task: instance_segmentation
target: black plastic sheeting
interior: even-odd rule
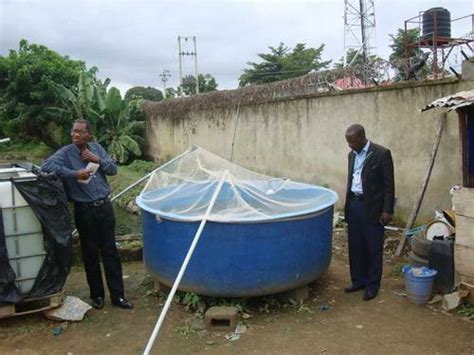
[[[433,285],[434,289],[442,293],[448,293],[452,292],[455,286],[455,280],[454,275],[455,271],[454,262],[454,240],[433,240],[430,246],[429,253],[429,267],[438,271]]]
[[[72,262],[72,231],[67,199],[61,179],[53,174],[45,174],[33,167],[32,172],[38,177],[34,180],[30,179],[13,178],[12,180],[15,186],[30,206],[41,223],[44,237],[44,244],[46,255],[42,266],[39,271],[31,291],[27,294],[20,294],[14,282],[15,274],[9,265],[3,225],[3,218],[0,218],[0,303],[16,303],[25,298],[42,297],[59,292],[63,287],[70,270]]]

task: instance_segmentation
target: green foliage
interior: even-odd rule
[[[187,292],[184,297],[183,302],[186,306],[186,309],[196,310],[198,308],[198,304],[201,300],[200,296],[192,292]]]
[[[88,119],[91,123],[93,128],[93,132],[98,132],[101,125],[101,113],[105,107],[105,97],[108,85],[110,81],[108,78],[103,84],[100,80],[96,79],[94,74],[90,73],[80,73],[77,85],[72,88],[67,88],[59,84],[56,87],[56,91],[62,100],[59,107],[53,107],[49,108],[50,113],[62,118],[66,121],[71,123],[77,119]],[[69,134],[65,139],[69,142]],[[70,126],[67,128],[69,133]]]
[[[241,313],[245,313],[249,312],[249,306],[248,299],[242,298],[210,298],[206,301],[209,305],[210,306],[229,306],[236,307],[239,312]]]
[[[208,74],[202,75],[204,74],[198,74],[199,84],[199,92],[202,93],[207,92],[216,91],[218,85],[215,79],[212,75]],[[188,96],[196,94],[196,81],[195,76],[191,75],[187,75],[183,78],[183,82],[181,86],[184,94]]]
[[[170,88],[166,88],[166,96],[165,100],[171,99],[176,97],[178,93],[177,93],[176,89],[175,89],[171,87]]]
[[[56,88],[63,100],[62,107],[56,107],[52,108],[57,116],[69,117],[69,123],[78,118],[85,118],[91,122],[96,139],[107,148],[109,154],[121,164],[128,162],[132,157],[140,157],[142,153],[141,148],[144,144],[143,133],[144,124],[139,106],[141,98],[128,101],[122,99],[120,92],[117,88],[111,87],[107,92],[107,87],[110,81],[108,79],[103,83],[87,72],[79,76],[78,87],[72,90],[58,84]]]
[[[51,147],[49,147],[43,143],[36,140],[22,141],[24,140],[13,139],[11,142],[7,143],[0,144],[0,162],[9,162],[28,161],[38,165],[40,165],[45,158],[50,155],[53,151]]]
[[[474,304],[468,302],[460,307],[457,311],[458,314],[462,316],[469,317],[473,316],[474,314]]]
[[[155,169],[157,168],[156,164],[152,162],[143,160],[137,160],[139,159],[135,160],[130,164],[129,164],[127,168],[141,174],[145,175],[151,172]]]
[[[159,101],[163,100],[163,93],[159,90],[155,88],[151,87],[147,87],[138,86],[131,88],[126,92],[124,98],[126,101],[130,101],[134,99],[140,98],[151,101]]]
[[[130,107],[129,103],[121,98],[120,92],[117,88],[113,87],[107,92],[104,102],[105,106],[101,113],[101,128],[97,136],[97,140],[108,148],[108,153],[121,164],[128,162],[132,158],[141,156],[142,152],[141,148],[144,144],[143,134],[144,126],[144,121],[133,121],[130,116]]]
[[[331,61],[322,61],[321,57],[324,47],[323,43],[317,48],[306,48],[306,44],[298,43],[292,51],[281,42],[278,47],[269,47],[271,53],[261,53],[257,55],[264,61],[259,63],[251,62],[246,63],[252,68],[245,69],[243,74],[239,77],[239,86],[244,86],[254,84],[263,84],[298,77],[304,75],[312,71],[317,71],[327,68]]]
[[[0,134],[14,136],[23,139],[35,138],[40,140],[49,146],[56,148],[62,144],[62,136],[70,127],[69,117],[57,114],[49,108],[60,106],[62,99],[56,89],[59,84],[68,89],[73,88],[78,81],[81,73],[89,72],[94,75],[96,68],[87,71],[84,62],[70,59],[66,56],[62,56],[42,45],[30,44],[24,39],[20,41],[18,51],[11,49],[7,57],[0,57]]]
[[[176,332],[181,335],[187,337],[188,335],[195,334],[195,330],[188,324],[184,325],[186,326],[177,326],[175,329]]]
[[[412,44],[418,42],[420,38],[420,28],[414,28],[412,29],[408,29],[405,34],[405,29],[398,29],[396,35],[390,34],[389,37],[391,38],[392,44],[390,44],[390,48],[393,50],[389,57],[390,61],[395,61],[404,58],[417,56],[422,53],[421,49],[414,46],[408,46],[405,44]]]
[[[368,82],[374,80],[380,80],[384,77],[384,72],[382,71],[383,59],[375,55],[371,55],[366,60],[363,55],[363,54],[352,48],[347,51],[346,56],[346,68],[344,65],[344,58],[341,58],[338,63],[335,63],[334,67],[337,69],[352,68],[347,71],[347,73],[343,72],[337,77],[344,77],[348,75],[352,75],[357,78],[364,82]]]
[[[427,76],[431,72],[429,68],[426,64],[427,53],[423,53],[420,48],[412,44],[414,44],[420,40],[420,28],[413,28],[406,31],[403,29],[398,29],[397,34],[395,35],[390,34],[391,41],[390,48],[393,50],[388,59],[393,63],[392,65],[397,72],[395,80],[407,80],[414,77],[423,78]]]
[[[118,166],[118,175],[108,177],[108,180],[112,189],[114,195],[120,192],[144,176],[145,174],[136,171],[131,169],[129,165]],[[144,183],[137,186],[132,189],[120,197],[115,203],[122,207],[125,207],[138,196],[143,188],[146,181]]]

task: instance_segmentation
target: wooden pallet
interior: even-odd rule
[[[10,317],[23,315],[42,311],[61,306],[63,302],[65,297],[64,292],[58,293],[42,297],[26,299],[18,303],[0,306],[0,319]]]

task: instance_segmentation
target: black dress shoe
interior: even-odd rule
[[[355,292],[361,290],[365,288],[365,286],[359,286],[351,285],[351,286],[344,289],[345,294],[346,293],[350,293]]]
[[[366,290],[366,292],[364,294],[363,299],[364,301],[368,301],[373,299],[377,296],[377,292],[370,291]]]
[[[104,299],[101,297],[91,298],[91,303],[92,307],[99,310],[103,308],[104,306]]]
[[[127,299],[123,298],[117,298],[119,299],[112,300],[112,304],[123,309],[132,309],[134,308],[133,304],[128,301]]]

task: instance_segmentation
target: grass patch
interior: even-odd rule
[[[119,193],[140,179],[153,170],[155,167],[151,162],[137,161],[140,163],[133,163],[127,166],[118,166],[118,174],[114,176],[108,177],[109,182],[114,195]],[[125,207],[138,196],[146,183],[145,181],[138,185],[120,197],[116,202],[120,207]]]
[[[0,162],[12,162],[10,163],[26,161],[39,165],[40,165],[44,159],[53,153],[53,149],[40,142],[34,141],[24,142],[26,141],[13,141],[15,142],[4,143],[0,144]]]
[[[184,326],[178,326],[175,328],[175,332],[181,335],[186,337],[192,334],[195,334],[195,330],[191,328],[191,326],[187,324]]]
[[[128,211],[124,208],[115,204],[114,209],[116,224],[116,235],[137,234],[142,234],[141,220],[140,216],[132,213]]]

